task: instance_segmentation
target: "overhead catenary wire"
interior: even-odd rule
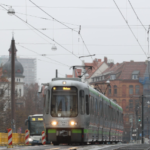
[[[141,49],[144,53],[147,58],[147,54],[146,53],[139,42],[131,28],[127,21],[123,15],[116,2],[114,1],[116,0],[113,0],[121,15],[128,26],[131,32],[138,43]]]
[[[62,7],[56,6],[40,6],[38,7],[47,8],[57,8],[68,9],[66,8],[70,9],[74,8],[72,9],[116,9],[116,7],[93,7],[95,6],[91,7],[80,6],[82,7],[74,6],[75,7],[71,6],[60,6]],[[23,6],[19,5],[13,5],[1,4],[5,6],[21,7],[26,7],[22,5]],[[150,7],[136,7],[136,9],[150,9]],[[125,7],[121,7],[121,9],[130,9],[132,8]],[[29,8],[33,8],[37,6],[28,6]]]
[[[41,54],[37,53],[37,52],[30,49],[19,44],[17,45],[23,48],[33,52],[34,53],[35,53],[40,56],[43,56]],[[48,57],[44,56],[46,58],[56,62],[60,64],[61,65],[65,66],[69,67],[71,67],[63,63]]]
[[[30,0],[29,0],[30,2],[36,6],[38,7],[36,8],[38,8],[46,14],[61,24],[67,27],[73,31],[77,32],[80,36],[84,45],[87,50],[89,54],[90,55],[91,55],[85,43],[81,34],[80,35],[81,26],[79,27],[79,31],[77,31],[72,28],[71,28],[65,24],[60,21],[56,19],[45,11],[33,2]],[[92,55],[91,57],[92,61],[93,61]],[[73,53],[72,52],[72,54],[73,54]]]
[[[63,46],[56,41],[51,38],[47,35],[40,31],[32,25],[27,22],[26,22],[21,18],[15,14],[13,15],[15,16],[22,21],[27,24],[31,27],[33,28],[40,33],[49,39],[53,41],[58,45],[63,48],[63,49],[67,51],[73,55],[79,59],[78,56],[76,56],[76,55],[71,53],[68,49]],[[0,6],[6,10],[8,10],[6,8],[1,5]]]
[[[91,55],[91,54],[86,45],[81,34],[79,34],[81,38],[83,43],[89,54],[90,55]],[[89,57],[91,57],[92,61],[93,61],[93,60],[92,56]]]
[[[147,30],[143,24],[135,11],[133,6],[130,1],[131,0],[128,0],[129,3],[131,7],[137,18],[143,27],[146,32],[147,32]]]
[[[20,12],[16,12],[15,10],[15,13],[22,15],[29,16],[27,17],[32,17],[42,19],[52,21],[53,19],[46,18],[42,17],[29,14],[24,13],[26,14]],[[76,24],[65,22],[61,21],[63,22],[61,23],[70,24],[68,25],[79,26],[77,27],[81,26]],[[4,9],[0,9],[1,10],[6,11]],[[7,6],[9,5],[4,5],[6,6]],[[1,4],[3,5],[5,4]],[[28,7],[29,7],[29,6],[28,5]]]
[[[77,31],[72,28],[71,28],[62,22],[58,20],[49,14],[40,7],[30,0],[29,1],[42,11],[48,15],[50,17],[61,24],[69,28],[70,29],[74,30],[75,32],[79,32]]]

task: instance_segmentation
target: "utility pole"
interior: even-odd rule
[[[142,144],[144,144],[144,95],[142,95]]]
[[[15,127],[16,129],[15,122],[15,41],[13,36],[11,43],[11,51],[12,49],[11,56],[11,127],[14,133],[16,132],[16,131]]]

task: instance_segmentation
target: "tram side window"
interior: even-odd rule
[[[117,123],[119,126],[119,112],[117,110]]]
[[[123,114],[121,114],[121,124],[123,127]]]
[[[87,94],[86,97],[86,114],[89,115],[89,98]]]
[[[92,96],[90,96],[90,114],[92,114]]]
[[[102,118],[102,101],[100,101],[100,115]]]
[[[84,114],[84,91],[82,90],[80,90],[80,113],[83,114]]]
[[[51,91],[47,90],[46,95],[46,107],[45,111],[46,109],[46,114],[50,113],[49,112],[49,108],[50,96],[50,92]]]
[[[92,115],[94,115],[94,97],[92,97]]]
[[[111,118],[110,115],[110,106],[108,106],[108,118],[109,122]]]
[[[98,113],[98,106],[97,99],[95,99],[95,113],[96,117]]]

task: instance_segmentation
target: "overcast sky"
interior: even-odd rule
[[[65,74],[72,74],[72,70],[69,70],[69,66],[80,65],[82,59],[86,62],[92,62],[91,57],[80,59],[77,57],[92,54],[96,54],[93,59],[97,58],[103,60],[105,55],[109,59],[114,60],[115,63],[120,62],[133,60],[136,61],[144,61],[147,59],[128,27],[116,6],[113,0],[41,0],[31,0],[41,7],[45,11],[54,18],[58,20],[76,31],[73,31],[65,26],[55,21],[49,16],[36,7],[28,0],[0,0],[0,4],[7,9],[10,7],[4,5],[10,5],[15,9],[16,15],[26,22],[26,24],[15,16],[9,16],[4,9],[0,8],[0,56],[4,55],[8,55],[8,49],[9,49],[12,36],[12,32],[14,32],[15,40],[16,43],[20,43],[20,47],[18,44],[16,46],[18,50],[17,55],[20,57],[24,57],[37,58],[37,78],[40,83],[49,82],[55,75],[55,70],[58,69],[59,75],[61,77],[65,77]],[[147,30],[150,23],[150,0],[130,0],[136,12],[144,27],[140,23],[130,6],[128,0],[115,0],[120,9],[146,54],[148,54]],[[53,39],[68,50],[66,50],[56,44],[57,48],[57,51],[52,51],[51,49],[53,41],[48,38]],[[88,52],[77,32],[79,29],[79,25],[81,25],[81,34],[89,51]],[[30,27],[27,23],[38,29],[50,38],[44,36]],[[46,54],[46,57],[39,55]]]

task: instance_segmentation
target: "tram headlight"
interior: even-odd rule
[[[77,125],[77,122],[73,121],[72,122],[71,120],[70,125],[73,126]]]
[[[55,126],[59,123],[57,121],[53,121],[50,123],[54,126]]]

